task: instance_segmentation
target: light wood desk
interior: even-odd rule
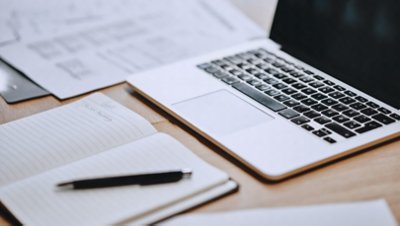
[[[225,171],[240,184],[240,191],[194,209],[189,212],[207,212],[251,208],[303,205],[323,203],[358,201],[381,198],[386,199],[395,215],[398,222],[400,222],[400,139],[385,144],[354,156],[320,168],[279,183],[268,183],[260,181],[247,172],[231,158],[199,136],[185,127],[137,94],[133,94],[127,84],[122,84],[101,90],[101,92],[140,114],[148,120],[160,131],[168,133],[180,141],[203,159],[215,166]],[[40,112],[80,99],[82,96],[64,101],[60,101],[50,96],[11,105],[6,104],[0,97],[0,124],[8,122]],[[0,225],[7,225],[6,221],[0,218]],[[256,2],[252,0],[248,2]]]

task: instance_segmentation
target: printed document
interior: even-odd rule
[[[83,6],[76,1],[71,1],[70,6],[66,0],[60,1],[60,7],[54,6],[58,13],[50,12],[45,8],[36,14],[16,10],[22,3],[33,4],[28,1],[18,0],[13,10],[17,11],[11,21],[15,31],[21,38],[19,42],[1,47],[0,56],[9,63],[21,71],[38,84],[59,98],[64,99],[118,83],[122,82],[131,74],[235,44],[254,38],[266,36],[265,32],[246,17],[227,1],[199,0],[182,1],[178,0],[159,0],[79,1]],[[86,10],[77,10],[78,6]]]

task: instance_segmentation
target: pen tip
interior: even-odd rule
[[[192,174],[192,170],[188,168],[184,168],[186,169],[182,169],[182,173],[185,175],[190,176]]]
[[[72,183],[68,182],[63,182],[65,183],[61,183],[57,184],[57,187],[64,187],[72,185]]]

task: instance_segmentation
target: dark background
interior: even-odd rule
[[[284,50],[299,59],[362,91],[363,91],[400,110],[400,1],[396,0],[287,0],[280,0],[276,11],[270,38],[281,44]]]

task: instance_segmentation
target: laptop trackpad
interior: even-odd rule
[[[231,93],[225,90],[222,90],[173,104],[173,107],[186,119],[192,124],[199,128],[203,128],[212,133],[218,135],[222,135],[238,131],[239,130],[257,125],[269,121],[274,118]]]

